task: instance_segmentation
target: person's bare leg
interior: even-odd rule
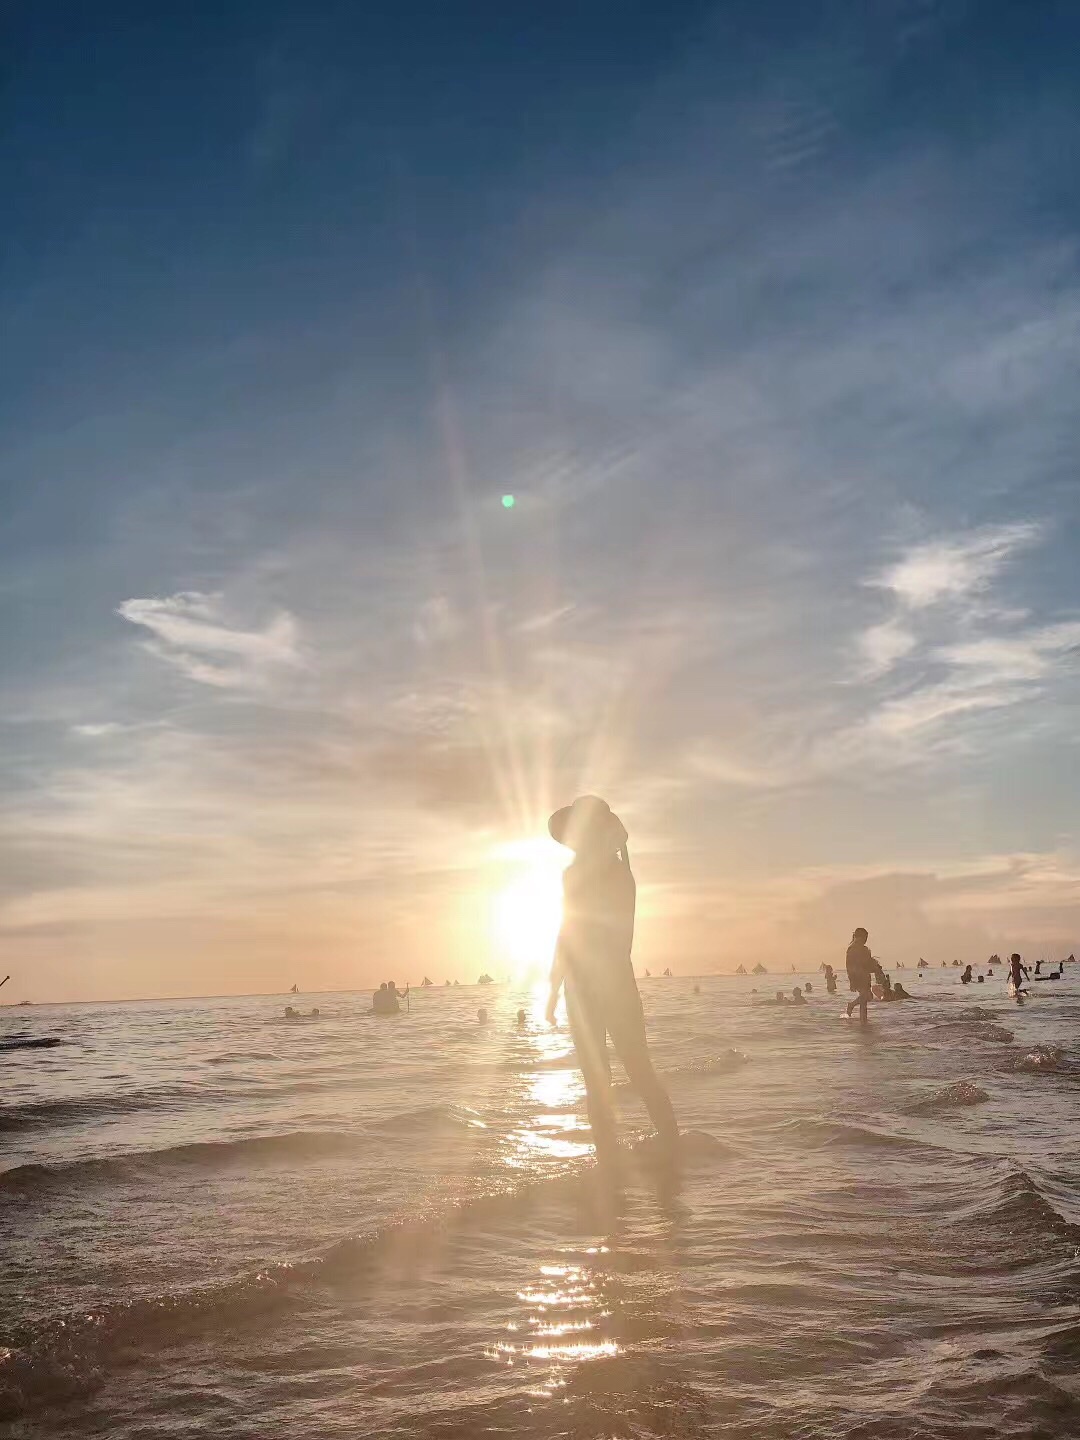
[[[603,1018],[592,1005],[579,996],[568,986],[566,998],[567,1016],[585,1086],[587,1112],[598,1159],[603,1162],[612,1159],[617,1148],[617,1137],[615,1115],[610,1092],[611,1077],[607,1049],[607,1033]]]
[[[586,1107],[598,1161],[608,1163],[613,1159],[617,1151],[617,1137],[615,1115],[610,1092],[610,1077],[605,1068],[583,1064],[582,1069],[586,1093]]]
[[[616,1051],[625,1068],[629,1081],[642,1099],[665,1150],[673,1154],[677,1150],[679,1133],[677,1120],[668,1092],[657,1075],[649,1053],[643,1015],[638,1001],[636,1005],[619,1006],[621,1013],[609,1019],[609,1027]]]
[[[629,1080],[642,1099],[665,1150],[674,1151],[678,1144],[679,1129],[673,1106],[667,1091],[657,1075],[648,1052],[644,1050],[628,1057],[621,1055]]]

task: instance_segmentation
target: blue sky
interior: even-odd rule
[[[1075,948],[1080,936],[1076,715],[1080,676],[1076,379],[1080,342],[1074,66],[1080,21],[1070,6],[883,0],[865,5],[440,6],[130,5],[16,7],[0,149],[7,221],[0,274],[0,847],[0,964],[32,998],[153,993],[367,983],[388,969],[466,976],[502,963],[491,898],[555,863],[540,836],[548,809],[585,788],[606,794],[631,828],[641,889],[640,961],[728,969],[749,954],[833,959],[859,922],[887,960]]]

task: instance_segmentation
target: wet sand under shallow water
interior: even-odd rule
[[[486,990],[494,1024],[475,1026],[475,991],[426,992],[399,1025],[371,1021],[365,996],[318,997],[325,1019],[317,1026],[276,1026],[277,1002],[257,999],[37,1010],[33,1025],[69,1043],[6,1058],[0,1196],[8,1238],[0,1294],[0,1432],[16,1436],[465,1436],[514,1432],[538,1436],[1067,1436],[1080,1432],[1080,1209],[1077,1204],[1080,982],[1075,974],[1021,1008],[988,983],[975,996],[951,975],[915,981],[932,1000],[873,1009],[870,1028],[839,1023],[842,996],[816,995],[804,1012],[749,1008],[750,980],[650,981],[643,988],[654,1044],[683,1123],[716,1139],[690,1137],[678,1187],[636,1155],[614,1196],[590,1168],[580,1081],[565,1033],[512,1030],[519,994]],[[644,1128],[641,1110],[620,1091],[627,1137]]]

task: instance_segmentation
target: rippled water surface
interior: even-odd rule
[[[867,1031],[839,1018],[845,996],[827,997],[818,976],[806,1011],[752,1008],[749,979],[654,980],[642,986],[656,1055],[688,1135],[679,1185],[653,1169],[634,1097],[618,1092],[628,1146],[621,1187],[602,1186],[591,1166],[580,1081],[566,1032],[512,1028],[514,1010],[537,999],[508,989],[414,992],[410,1015],[372,1019],[367,995],[317,995],[321,1020],[285,1024],[280,999],[258,997],[6,1010],[0,1020],[0,1218],[0,1431],[11,1436],[699,1436],[825,1437],[1072,1436],[1080,1433],[1080,966],[1018,1006],[998,979],[962,989],[955,971],[904,972],[919,1001],[874,1009]],[[55,1048],[7,1048],[14,1040],[59,1038]],[[474,1018],[481,999],[493,1017],[485,1029]]]

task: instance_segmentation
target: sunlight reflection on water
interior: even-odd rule
[[[568,1064],[566,1069],[546,1069],[525,1073],[526,1085],[522,1100],[528,1116],[524,1123],[507,1133],[505,1163],[512,1170],[530,1170],[549,1162],[586,1159],[591,1149],[591,1136],[584,1118],[579,1112],[584,1100],[584,1086],[580,1073]],[[572,1062],[573,1048],[566,1036],[557,1032],[541,1032],[529,1037],[535,1050],[538,1063],[566,1060]]]
[[[612,1313],[604,1294],[604,1278],[592,1269],[577,1263],[546,1263],[539,1266],[537,1278],[517,1292],[517,1298],[527,1309],[522,1319],[508,1322],[505,1329],[517,1338],[495,1342],[486,1352],[496,1363],[542,1368],[544,1372],[528,1392],[537,1397],[548,1398],[566,1386],[568,1369],[591,1360],[619,1355],[621,1348],[616,1340],[597,1331]],[[606,1247],[594,1247],[592,1253],[603,1253]]]

